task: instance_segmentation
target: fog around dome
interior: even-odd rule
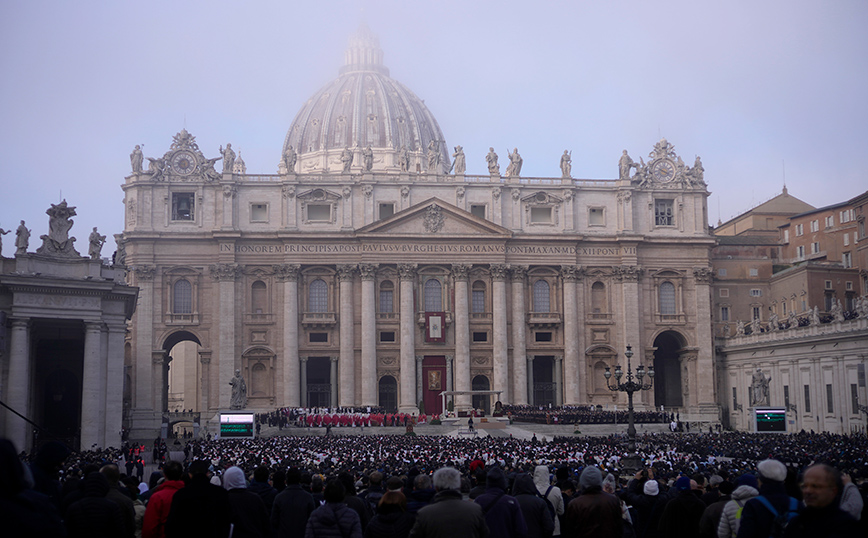
[[[450,161],[445,139],[435,118],[423,101],[408,88],[389,76],[389,71],[383,63],[383,52],[379,46],[379,39],[363,24],[349,40],[344,66],[340,68],[338,78],[317,91],[301,108],[291,125],[285,139],[281,155],[291,146],[299,154],[294,173],[307,173],[338,172],[342,170],[341,154],[347,147],[354,151],[352,171],[362,171],[361,149],[371,146],[373,155],[373,171],[400,171],[398,156],[404,146],[410,152],[410,171],[427,171],[426,149],[433,140],[440,153],[439,173],[448,170]]]

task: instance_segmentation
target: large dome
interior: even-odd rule
[[[351,37],[345,56],[345,65],[340,69],[338,78],[315,93],[298,112],[287,134],[283,147],[282,156],[291,145],[298,155],[294,173],[340,172],[343,168],[340,154],[348,147],[355,153],[351,171],[361,172],[363,164],[362,149],[371,146],[374,157],[372,170],[377,171],[400,171],[400,152],[405,146],[410,154],[410,171],[428,171],[427,151],[432,140],[440,153],[439,169],[430,172],[445,172],[449,167],[449,156],[445,140],[437,122],[422,100],[405,86],[390,77],[388,69],[383,65],[379,39],[364,25]]]

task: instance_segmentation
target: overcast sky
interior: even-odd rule
[[[22,218],[33,231],[32,251],[49,224],[45,210],[63,197],[79,211],[71,234],[78,237],[78,250],[84,253],[91,226],[110,236],[123,230],[122,182],[130,170],[129,154],[136,144],[143,144],[145,156],[159,157],[169,148],[173,135],[186,126],[208,158],[218,156],[217,147],[230,141],[246,162],[249,173],[276,173],[283,140],[296,112],[313,93],[336,77],[350,36],[363,20],[378,35],[390,74],[424,99],[445,134],[447,146],[464,145],[469,174],[484,174],[487,148],[494,145],[504,162],[506,148],[518,147],[524,159],[523,176],[559,177],[558,160],[564,149],[572,150],[574,178],[615,179],[620,152],[626,148],[634,159],[645,157],[663,135],[688,164],[701,155],[710,192],[709,218],[726,220],[780,193],[785,180],[789,193],[817,207],[844,201],[868,189],[865,158],[868,142],[868,4],[865,0],[672,2],[386,1],[225,2],[216,0],[162,2],[5,0],[0,7],[0,225],[13,230]],[[14,235],[5,236],[4,255],[13,255]],[[110,240],[102,254],[109,256],[116,246]]]

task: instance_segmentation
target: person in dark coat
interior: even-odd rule
[[[623,523],[621,506],[618,498],[602,491],[602,473],[597,467],[589,466],[582,471],[580,478],[581,495],[572,500],[567,507],[565,516],[566,529],[562,529],[562,536],[571,536],[575,538],[595,538],[604,536],[608,538],[621,538],[623,531]]]
[[[223,486],[228,492],[229,503],[231,512],[230,520],[233,527],[232,538],[267,538],[270,534],[270,525],[269,516],[264,502],[260,496],[248,490],[244,471],[235,465],[226,470],[223,476]]]
[[[858,529],[857,521],[849,514],[840,508],[838,500],[844,486],[841,473],[831,466],[820,464],[809,466],[804,472],[801,487],[805,507],[788,525],[785,534],[786,538],[812,538],[821,536],[829,538],[843,538],[863,536]]]
[[[296,538],[303,535],[310,515],[317,507],[312,495],[308,492],[303,490],[300,484],[301,474],[299,468],[290,468],[286,474],[286,488],[276,496],[272,510],[271,523],[276,538]]]
[[[717,485],[719,496],[717,501],[707,506],[700,520],[699,527],[699,538],[717,538],[720,520],[725,506],[731,499],[731,495],[735,488],[734,484],[728,481],[724,481]]]
[[[436,493],[430,504],[419,511],[416,517],[416,521],[410,533],[410,538],[488,538],[489,530],[480,505],[473,502],[465,502],[460,491],[461,485],[461,475],[456,469],[449,467],[444,467],[435,472],[432,480]]]
[[[268,481],[270,473],[270,468],[263,466],[259,466],[254,470],[253,479],[248,486],[248,491],[255,493],[261,497],[265,504],[270,519],[273,504],[278,492]]]
[[[358,514],[344,503],[345,489],[340,480],[332,479],[327,482],[324,491],[325,504],[314,510],[307,522],[304,538],[362,538],[361,522]]]
[[[507,494],[508,486],[507,476],[499,466],[491,467],[486,476],[487,489],[485,493],[477,497],[474,501],[482,507],[486,522],[490,533],[493,538],[524,538],[527,534],[527,526],[520,506],[515,498]]]
[[[356,493],[353,476],[347,472],[341,472],[338,477],[345,489],[344,503],[356,512],[359,516],[363,532],[373,515],[367,502],[359,497]]]
[[[227,491],[220,487],[210,483],[209,461],[197,460],[190,464],[189,473],[190,479],[185,487],[177,491],[173,497],[165,528],[166,538],[189,538],[193,536],[206,536],[216,538],[224,538],[229,536],[231,510]]]
[[[757,463],[759,490],[759,494],[772,504],[779,515],[789,510],[791,497],[787,493],[784,487],[784,481],[787,475],[787,468],[782,462],[772,459],[767,459]],[[756,497],[747,501],[744,505],[737,538],[767,538],[771,533],[775,515]]]
[[[28,481],[24,464],[20,461],[13,443],[6,439],[0,439],[0,519],[4,535],[26,538],[52,538],[65,536],[66,532],[58,511],[47,496],[32,489],[32,484]]]
[[[125,487],[120,484],[120,471],[117,465],[113,464],[106,464],[98,471],[103,474],[108,480],[110,487],[107,498],[118,504],[121,508],[124,518],[126,531],[125,535],[131,538],[135,536],[135,512],[133,502],[127,493],[120,488]]]
[[[408,502],[406,498],[402,492],[393,492],[389,491],[382,496],[377,507],[377,512],[370,521],[364,532],[364,538],[407,538],[415,522],[415,515],[407,511]]]
[[[89,538],[97,536],[107,538],[117,537],[121,538],[126,536],[126,529],[123,515],[120,506],[106,497],[110,488],[109,483],[105,476],[98,472],[93,472],[86,477],[83,487],[83,498],[69,506],[64,518],[69,538]]]
[[[550,511],[549,505],[540,495],[532,477],[526,473],[520,473],[515,478],[512,493],[518,502],[527,526],[527,538],[549,538],[553,535],[555,514]]]
[[[646,534],[646,530],[650,523],[652,510],[658,499],[660,490],[658,481],[653,479],[653,470],[648,470],[647,479],[643,480],[642,471],[638,472],[634,478],[630,480],[626,488],[620,497],[628,504],[632,506],[635,512],[633,519],[633,527],[637,538],[644,538]]]
[[[674,487],[678,493],[666,506],[658,524],[658,529],[661,535],[670,538],[695,538],[699,531],[699,522],[704,512],[706,507],[697,493],[699,490],[693,486],[697,483],[688,476],[681,476],[675,483]]]
[[[431,500],[436,493],[432,485],[431,478],[425,474],[420,474],[414,478],[414,486],[407,500],[407,511],[415,515],[420,509],[429,504]]]

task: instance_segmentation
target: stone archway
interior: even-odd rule
[[[191,410],[195,412],[202,411],[202,407],[208,405],[202,395],[206,393],[203,386],[209,382],[198,357],[201,346],[201,341],[194,333],[184,330],[171,333],[164,342],[163,347],[165,357],[162,367],[162,384],[161,399],[159,403],[161,412]]]
[[[393,413],[397,412],[398,406],[398,397],[397,380],[391,375],[383,375],[378,382],[378,397],[379,406],[384,408],[387,413]]]
[[[474,409],[483,409],[486,415],[490,414],[491,406],[491,398],[489,394],[472,395],[472,405]],[[490,390],[490,383],[488,378],[484,375],[477,375],[472,378],[471,387],[473,391],[481,390],[485,391]]]
[[[684,383],[688,381],[682,374],[681,355],[685,347],[684,337],[679,333],[674,331],[665,331],[654,339],[654,366],[655,370],[654,389],[655,407],[659,408],[662,405],[666,407],[684,407]]]

